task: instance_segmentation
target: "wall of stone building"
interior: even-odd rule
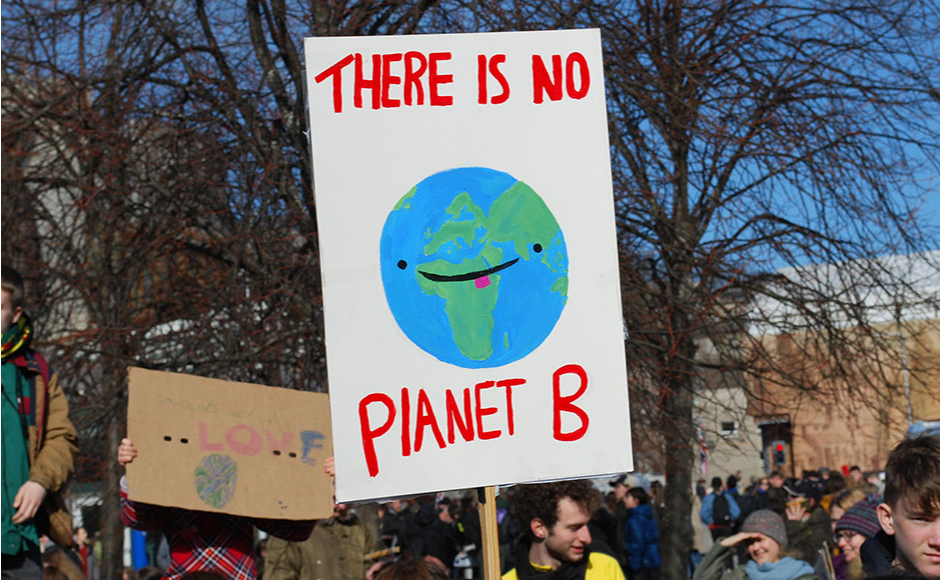
[[[874,290],[857,306],[866,310],[867,321],[885,321],[873,327],[845,328],[847,341],[821,333],[780,334],[772,324],[748,326],[749,337],[760,342],[760,360],[769,355],[780,375],[759,377],[723,369],[717,349],[705,338],[697,340],[698,356],[724,370],[699,377],[696,418],[706,434],[709,468],[706,476],[696,459],[696,476],[709,478],[742,471],[746,480],[779,467],[788,475],[799,476],[805,470],[858,465],[864,470],[882,470],[892,447],[903,437],[910,424],[907,408],[910,400],[913,421],[940,421],[940,309],[923,303],[894,304]],[[881,260],[882,266],[896,271],[898,277],[925,295],[937,296],[940,288],[931,269],[921,267],[918,256],[892,256]],[[833,285],[833,292],[839,292],[844,274],[851,279],[851,268],[844,265],[820,266],[814,275]],[[801,313],[768,299],[762,311],[776,317],[800,319]],[[735,421],[738,429],[734,436],[723,435],[722,422]],[[786,448],[782,464],[773,450],[778,442]],[[855,318],[834,317],[833,324]],[[855,380],[836,379],[848,372]],[[857,354],[846,357],[846,344]],[[903,323],[892,322],[901,315]]]
[[[749,411],[757,420],[769,416],[790,418],[792,455],[788,457],[787,474],[798,476],[805,470],[813,470],[825,467],[838,470],[843,466],[857,465],[865,471],[882,469],[892,448],[904,435],[908,428],[907,397],[904,392],[905,368],[887,376],[888,385],[883,389],[860,389],[859,384],[853,385],[852,395],[846,394],[824,402],[815,401],[808,397],[794,397],[791,393],[764,388],[762,402],[749,405]],[[940,373],[935,366],[940,359],[940,327],[937,320],[927,320],[907,326],[905,344],[907,359],[907,372],[913,421],[940,419]],[[901,356],[900,340],[892,356]],[[897,332],[887,327],[875,331],[886,333]]]
[[[935,421],[940,420],[940,320],[925,321],[919,326],[920,334],[917,341],[910,345],[911,361],[931,361],[935,366],[924,370],[912,372],[912,378],[921,380],[911,380],[911,397],[914,417],[914,421]]]
[[[723,387],[711,389],[705,394],[700,395],[696,400],[697,419],[704,433],[707,450],[707,473],[703,472],[701,462],[696,462],[694,479],[704,478],[708,482],[715,476],[725,478],[740,471],[743,476],[742,488],[748,484],[752,477],[759,478],[764,472],[761,457],[761,434],[754,420],[747,413],[747,396],[744,388]]]
[[[793,475],[798,476],[805,470],[816,470],[823,466],[837,471],[844,465],[849,466],[858,465],[864,471],[881,470],[893,445],[903,437],[906,427],[901,414],[888,410],[884,413],[866,408],[845,409],[837,405],[805,405],[791,415],[793,439]],[[883,423],[887,417],[889,424]]]
[[[816,470],[823,466],[838,471],[843,466],[859,465],[864,471],[881,470],[893,445],[902,438],[907,426],[901,406],[883,413],[867,408],[857,408],[850,411],[837,405],[818,405],[807,404],[794,408],[789,415],[792,427],[792,455],[788,453],[785,474],[799,477],[804,470]],[[706,439],[708,450],[708,474],[703,473],[700,464],[696,464],[695,477],[709,480],[715,476],[724,478],[739,471],[743,474],[745,483],[770,471],[774,466],[764,463],[761,432],[755,417],[745,417],[739,424],[739,432],[733,436],[722,436],[720,427],[721,419],[730,417],[720,408],[713,408],[706,419],[703,413],[702,420],[707,432]],[[885,425],[886,417],[890,424]]]
[[[729,475],[741,472],[742,480],[739,489],[744,490],[753,479],[758,479],[764,475],[763,465],[760,454],[760,436],[758,432],[756,435],[748,440],[731,443],[722,440],[711,450],[708,460],[708,474],[703,474],[699,465],[694,479],[704,478],[708,484],[713,477],[720,477],[725,481]]]

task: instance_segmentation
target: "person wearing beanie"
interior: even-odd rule
[[[858,580],[865,577],[861,564],[860,551],[861,547],[866,540],[875,536],[881,528],[877,518],[877,506],[883,501],[880,495],[871,495],[850,507],[841,517],[835,525],[835,540],[841,551],[841,555],[846,565],[844,577],[848,580]]]
[[[729,573],[729,580],[816,580],[814,568],[806,562],[786,556],[782,553],[788,542],[786,526],[781,516],[770,510],[756,510],[745,519],[740,532],[716,542],[712,549],[705,557],[695,572],[692,580],[719,580],[724,572],[724,560],[740,545],[746,545],[750,560],[745,564],[740,564]]]
[[[836,533],[838,521],[842,518],[848,509],[869,496],[863,488],[849,488],[841,491],[834,498],[830,506],[830,513],[832,524],[832,533]],[[858,580],[864,576],[861,559],[857,558],[851,562],[847,562],[845,552],[841,550],[833,550],[837,553],[832,554],[832,561],[836,576],[836,580]],[[838,544],[838,536],[834,541]]]
[[[836,525],[836,539],[841,550],[845,553],[846,561],[850,562],[859,556],[859,549],[866,540],[875,536],[881,528],[877,516],[877,507],[883,501],[881,496],[870,496],[850,507],[838,521]]]

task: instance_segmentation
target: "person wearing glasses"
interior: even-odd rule
[[[836,523],[834,541],[842,552],[846,566],[846,580],[859,580],[864,577],[859,552],[863,543],[876,535],[881,528],[877,516],[877,507],[883,501],[880,495],[871,495],[848,508]]]

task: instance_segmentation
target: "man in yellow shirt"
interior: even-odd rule
[[[591,549],[591,535],[587,526],[599,495],[597,490],[587,480],[577,480],[519,486],[514,496],[515,512],[525,531],[526,539],[512,556],[513,569],[503,575],[503,580],[625,580],[620,566],[613,556]]]

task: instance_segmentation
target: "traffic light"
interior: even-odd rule
[[[774,460],[773,462],[775,466],[782,466],[786,464],[786,443],[783,441],[773,441],[773,456]]]

